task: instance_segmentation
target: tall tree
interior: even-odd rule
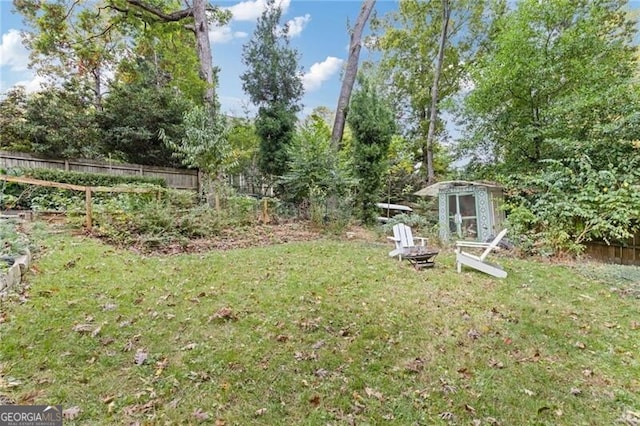
[[[566,144],[592,145],[598,128],[615,122],[616,117],[625,116],[630,105],[637,105],[632,93],[637,93],[637,87],[633,84],[637,66],[636,50],[632,43],[635,32],[635,24],[626,12],[626,1],[616,0],[539,2],[534,0],[525,0],[518,3],[516,8],[499,21],[498,29],[491,41],[491,48],[472,71],[474,87],[467,99],[466,109],[469,138],[463,148],[477,162],[488,161],[502,164],[505,172],[537,170],[541,159],[564,158]]]
[[[140,56],[136,62],[126,65],[130,72],[127,79],[122,78],[110,85],[109,96],[105,97],[103,110],[96,115],[102,131],[102,150],[114,159],[132,163],[161,166],[175,167],[180,165],[180,161],[173,156],[174,152],[159,137],[160,129],[173,140],[179,140],[184,137],[183,115],[192,105],[174,89],[170,75],[157,68],[155,62],[156,56],[146,58]]]
[[[429,124],[425,146],[426,152],[427,180],[427,184],[434,183],[435,177],[433,158],[433,147],[435,135],[436,122],[438,118],[439,91],[440,79],[444,62],[445,49],[448,39],[448,29],[451,16],[450,0],[441,0],[442,13],[441,20],[441,29],[438,46],[438,50],[434,68],[434,73],[431,91],[431,98]]]
[[[260,154],[260,167],[263,173],[275,176],[282,176],[287,170],[288,159],[287,148],[291,142],[294,134],[297,112],[301,110],[300,100],[303,94],[303,88],[300,76],[301,70],[298,64],[298,52],[290,46],[287,26],[280,26],[281,10],[274,0],[267,0],[265,9],[257,22],[253,36],[243,47],[242,59],[247,69],[241,76],[244,91],[248,94],[252,103],[259,107],[256,122],[256,130],[261,139]]]
[[[124,34],[118,30],[107,14],[100,13],[96,6],[90,6],[83,1],[58,0],[49,2],[43,2],[35,0],[14,0],[15,8],[23,17],[28,29],[24,33],[24,41],[30,51],[31,65],[39,75],[53,79],[65,81],[76,80],[76,84],[85,85],[93,91],[94,105],[100,109],[106,72],[113,66],[117,51],[122,51],[125,45]]]
[[[380,193],[383,186],[383,178],[388,166],[387,161],[388,151],[395,128],[393,112],[385,100],[366,78],[360,77],[359,86],[352,98],[350,106],[350,112],[347,117],[348,123],[353,132],[354,173],[359,182],[356,196],[361,219],[363,223],[370,224],[375,221],[375,204],[380,198]]]
[[[189,2],[185,0],[185,8],[177,10],[172,8],[167,12],[164,7],[159,7],[150,1],[142,0],[123,0],[129,5],[141,12],[142,18],[147,20],[151,17],[162,22],[186,22],[186,28],[195,34],[196,51],[200,66],[199,73],[201,78],[206,84],[204,99],[205,103],[211,107],[217,108],[217,99],[215,91],[216,80],[213,65],[212,52],[209,37],[209,24],[211,19],[223,24],[229,20],[230,16],[229,12],[210,5],[207,0],[193,0]],[[123,8],[117,4],[118,0],[108,0],[113,2],[110,6],[122,12],[128,13],[129,9]]]
[[[186,7],[179,9],[174,1],[164,0],[157,2],[142,0],[55,0],[51,2],[43,2],[36,0],[14,0],[15,9],[22,14],[32,31],[26,40],[33,54],[33,65],[49,75],[55,67],[59,77],[61,70],[67,75],[78,75],[91,74],[94,79],[94,89],[98,103],[102,92],[101,87],[105,67],[115,61],[125,51],[124,47],[148,28],[156,25],[181,23],[170,27],[175,31],[189,31],[195,36],[192,48],[198,59],[200,77],[205,83],[204,102],[212,106],[216,105],[215,86],[216,81],[208,35],[209,23],[224,23],[230,18],[229,12],[209,5],[207,0],[184,1]]]
[[[449,0],[401,0],[397,11],[391,13],[380,20],[373,20],[372,25],[376,34],[375,45],[383,54],[379,69],[388,86],[389,96],[393,100],[397,114],[405,124],[407,138],[416,141],[426,180],[431,182],[435,177],[433,153],[437,145],[437,138],[442,139],[446,130],[439,111],[442,100],[458,93],[465,79],[467,64],[472,61],[482,44],[484,36],[494,16],[502,10],[503,4],[502,0],[461,0],[453,2]]]
[[[375,5],[375,0],[364,0],[361,7],[357,20],[351,33],[348,59],[339,97],[331,136],[332,144],[337,148],[342,140],[347,113],[347,109],[350,99],[352,90],[357,76],[359,56],[361,48],[362,34],[367,21]]]

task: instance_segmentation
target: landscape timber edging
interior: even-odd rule
[[[5,298],[8,292],[19,286],[22,281],[22,277],[29,269],[31,261],[31,254],[29,250],[25,248],[25,253],[15,258],[14,264],[10,266],[6,272],[0,272],[0,299]]]

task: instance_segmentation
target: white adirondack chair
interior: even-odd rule
[[[394,237],[386,237],[395,242],[395,249],[389,252],[389,257],[398,256],[398,259],[401,260],[403,251],[411,248],[416,247],[414,240],[420,240],[420,246],[425,246],[427,238],[421,237],[413,237],[411,228],[403,223],[400,223],[393,226]]]
[[[458,273],[460,273],[463,265],[470,267],[498,278],[506,278],[508,273],[499,266],[486,261],[487,256],[496,248],[502,239],[507,234],[507,229],[504,229],[496,236],[494,240],[488,243],[467,241],[456,241],[456,265]],[[485,250],[479,256],[463,251],[462,248],[482,248]]]

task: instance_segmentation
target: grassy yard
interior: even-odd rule
[[[510,277],[501,281],[469,270],[457,275],[452,253],[441,252],[435,269],[418,271],[385,255],[391,247],[383,242],[321,240],[178,256],[140,256],[85,237],[62,234],[44,235],[26,296],[0,302],[0,400],[26,404],[62,404],[70,419],[65,424],[92,425],[133,424],[296,425],[394,424],[399,425],[436,424],[485,425],[554,424],[573,425],[640,424],[640,299],[616,285],[576,272],[575,268],[532,261],[500,259]]]

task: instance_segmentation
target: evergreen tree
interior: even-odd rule
[[[294,135],[296,115],[301,109],[300,100],[303,94],[303,90],[298,63],[298,52],[290,47],[287,26],[280,26],[281,10],[273,0],[267,0],[265,10],[257,22],[255,31],[252,38],[243,48],[243,62],[248,68],[241,76],[244,90],[248,95],[252,103],[259,107],[256,123],[256,130],[260,138],[260,168],[263,173],[281,177],[287,170],[288,159],[287,152]]]
[[[392,137],[395,131],[395,124],[392,110],[375,88],[365,79],[361,77],[358,88],[352,97],[347,121],[353,132],[353,146],[355,174],[359,181],[356,198],[357,206],[360,210],[362,220],[366,225],[375,222],[376,202],[380,199],[383,180],[387,167],[387,156]]]

